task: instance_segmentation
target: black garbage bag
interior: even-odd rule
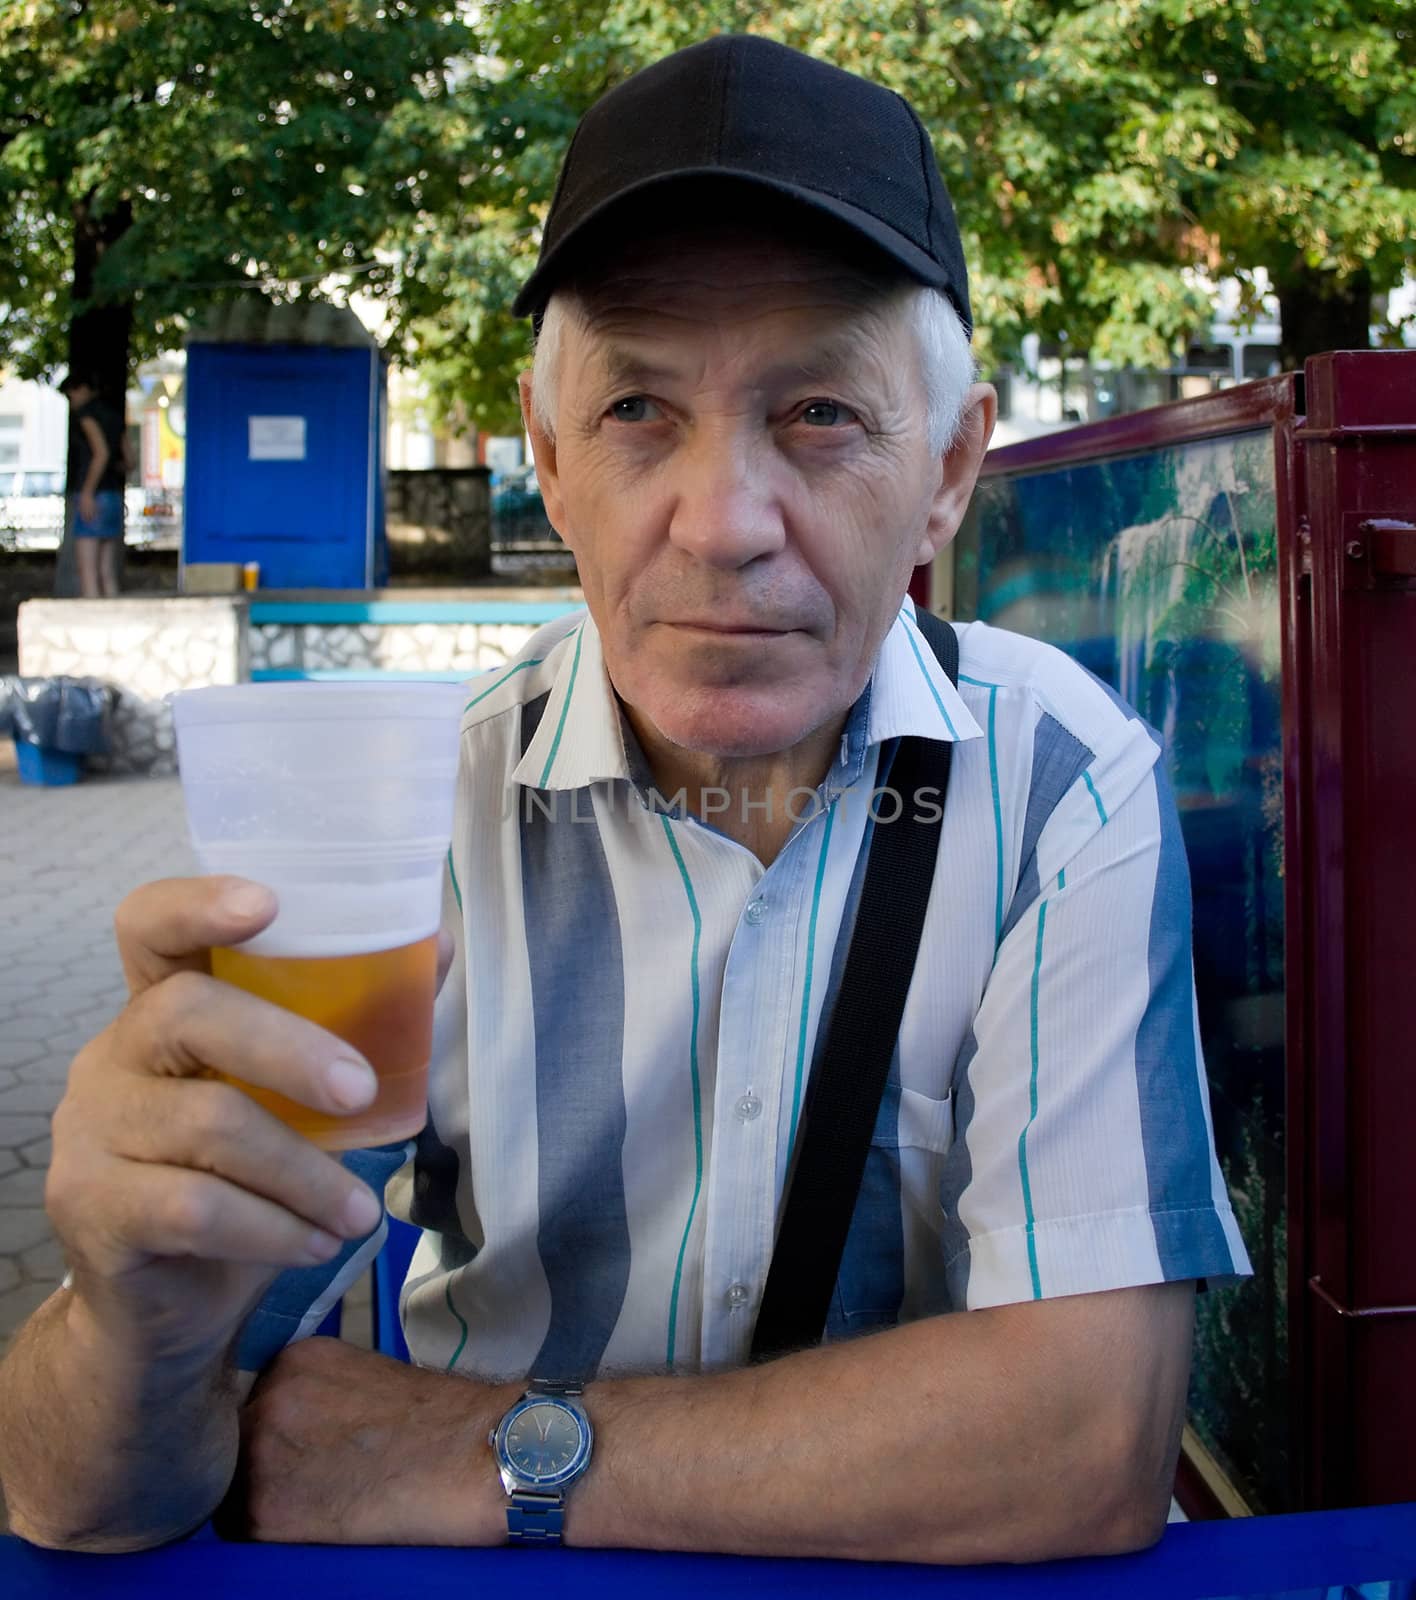
[[[11,734],[17,741],[72,754],[100,754],[108,751],[108,726],[114,690],[96,679],[65,677],[40,678],[9,675],[0,677],[0,735]]]

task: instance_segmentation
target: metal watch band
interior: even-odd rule
[[[535,1378],[529,1382],[527,1392],[559,1398],[580,1396],[584,1391],[583,1384],[571,1381],[551,1380]]]
[[[556,1545],[562,1542],[564,1518],[564,1498],[561,1492],[544,1493],[519,1490],[513,1492],[506,1510],[508,1538],[511,1543]]]

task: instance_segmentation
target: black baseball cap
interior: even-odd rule
[[[512,304],[514,315],[539,317],[558,282],[571,274],[586,245],[622,218],[621,208],[638,201],[657,214],[669,187],[704,180],[741,182],[788,199],[840,224],[922,283],[943,290],[972,334],[966,267],[954,212],[923,124],[904,98],[886,88],[773,41],[753,36],[721,35],[677,52],[643,69],[603,95],[582,117],[567,151],[543,233],[538,265]]]

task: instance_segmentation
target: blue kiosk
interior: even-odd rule
[[[384,361],[374,340],[349,309],[317,302],[274,305],[251,295],[223,308],[189,334],[187,342],[187,454],[183,564],[257,562],[261,589],[367,589],[387,583],[382,439],[386,398]]]

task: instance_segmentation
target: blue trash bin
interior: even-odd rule
[[[86,755],[102,753],[108,749],[108,720],[113,696],[110,687],[92,678],[27,678],[12,675],[0,678],[0,733],[9,732],[15,744],[19,777],[24,784],[59,787],[79,781]]]

